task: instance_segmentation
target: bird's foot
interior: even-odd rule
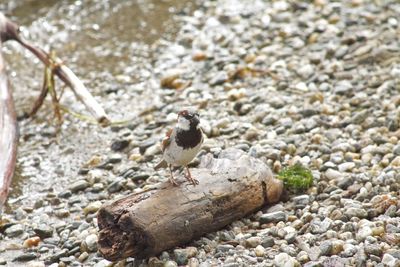
[[[199,181],[196,179],[195,179],[192,177],[190,172],[188,168],[186,168],[187,170],[187,174],[184,175],[187,180],[194,186],[195,186],[199,184]]]
[[[170,176],[169,180],[173,186],[179,186],[179,185],[175,179],[171,177]]]

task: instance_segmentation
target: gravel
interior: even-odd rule
[[[154,172],[153,167],[159,160],[161,153],[158,143],[175,120],[177,110],[185,106],[198,107],[206,138],[200,157],[209,151],[216,156],[225,148],[236,147],[262,159],[276,172],[288,165],[300,163],[311,169],[314,179],[312,187],[304,192],[288,193],[281,202],[264,208],[214,233],[146,260],[127,259],[116,266],[286,266],[399,266],[400,201],[398,196],[400,177],[400,98],[398,93],[400,66],[398,38],[400,3],[394,0],[382,1],[272,1],[206,0],[198,2],[193,11],[183,10],[175,16],[179,30],[174,38],[160,40],[145,48],[135,43],[124,44],[130,49],[119,69],[83,71],[84,81],[105,79],[92,84],[93,89],[108,88],[95,94],[105,105],[112,118],[132,118],[128,123],[102,129],[72,117],[67,117],[58,142],[54,142],[54,129],[40,122],[46,120],[44,114],[30,124],[21,122],[21,142],[18,163],[22,178],[27,176],[22,192],[12,194],[1,226],[0,265],[13,263],[25,266],[23,261],[34,260],[38,266],[112,266],[97,251],[98,229],[96,215],[102,204],[134,192],[140,192],[166,180],[167,170]],[[40,237],[40,243],[24,249],[22,243],[35,236]],[[142,67],[136,68],[137,61],[128,59],[132,53],[142,54]],[[75,59],[71,59],[72,68],[80,69]],[[118,50],[107,56],[124,53]]]

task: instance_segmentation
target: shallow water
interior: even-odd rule
[[[48,50],[52,49],[83,81],[113,120],[124,120],[134,117],[150,104],[153,97],[145,90],[151,90],[152,63],[154,47],[167,40],[171,40],[178,29],[174,15],[178,13],[189,13],[193,8],[193,2],[186,0],[144,0],[130,1],[108,0],[82,1],[58,1],[24,0],[8,1],[0,0],[0,9],[10,18],[22,26],[22,35],[31,42]],[[51,104],[48,100],[33,120],[27,120],[20,123],[21,137],[18,158],[18,169],[14,178],[9,203],[12,211],[13,202],[30,203],[47,192],[58,192],[75,179],[78,170],[82,164],[95,154],[100,155],[108,152],[113,135],[109,128],[103,129],[97,126],[70,116],[66,116],[61,133],[56,136]],[[29,53],[14,43],[7,43],[3,49],[7,62],[18,113],[29,110],[41,87],[43,72],[43,65]],[[86,114],[84,107],[76,101],[72,93],[66,89],[61,103],[75,112]],[[62,84],[56,83],[61,90]]]

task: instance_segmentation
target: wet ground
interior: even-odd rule
[[[152,47],[159,46],[166,40],[170,40],[178,30],[173,16],[178,13],[189,13],[193,7],[192,1],[169,0],[163,1],[153,0],[131,1],[60,1],[27,1],[0,1],[0,9],[21,26],[23,34],[31,42],[47,49],[53,49],[82,80],[114,121],[125,121],[136,116],[152,101],[149,93],[152,89],[146,78],[151,76],[151,63],[154,56]],[[20,122],[22,136],[19,151],[18,170],[13,182],[10,202],[14,204],[15,198],[34,198],[38,191],[51,188],[58,191],[71,176],[75,176],[79,168],[92,154],[101,153],[108,148],[112,134],[109,129],[103,129],[95,125],[66,116],[61,134],[54,136],[55,130],[51,105],[48,100],[34,120]],[[43,66],[27,51],[22,50],[17,44],[8,43],[4,49],[6,56],[18,113],[29,110],[41,87],[43,71]],[[78,103],[71,93],[66,90],[62,102],[76,112],[86,114],[84,107]],[[37,166],[31,167],[32,156],[37,162]]]

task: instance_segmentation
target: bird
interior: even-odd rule
[[[177,122],[174,128],[170,129],[161,143],[161,148],[163,155],[162,161],[155,166],[155,169],[168,167],[170,172],[169,180],[174,186],[178,186],[178,184],[174,178],[172,170],[172,167],[178,167],[183,166],[186,170],[185,177],[191,184],[195,186],[199,184],[199,181],[193,178],[188,167],[188,165],[196,156],[200,150],[204,139],[202,130],[200,126],[200,119],[198,113],[187,109],[182,109],[178,114]]]

